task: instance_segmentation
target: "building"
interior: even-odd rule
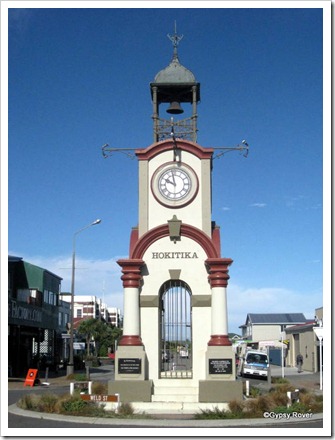
[[[62,278],[45,269],[29,263],[19,257],[9,256],[8,261],[8,359],[9,375],[20,376],[26,374],[27,370],[34,367],[42,368],[46,366],[55,366],[60,355],[61,331],[66,328],[64,321],[60,326],[59,305],[59,296]]]
[[[116,327],[122,327],[122,324],[121,313],[120,309],[112,307],[108,307],[107,309],[108,315],[108,320],[107,322]]]
[[[242,333],[242,338],[253,342],[268,341],[272,341],[276,342],[280,340],[282,336],[281,333],[290,326],[307,323],[304,314],[300,313],[248,313],[246,319],[245,324],[240,326]],[[276,345],[275,343],[271,345]]]
[[[76,329],[81,322],[86,319],[99,319],[116,327],[120,327],[121,323],[121,314],[120,309],[107,306],[102,300],[96,296],[90,295],[74,295],[74,328]],[[71,302],[71,295],[62,293],[60,297],[63,300],[69,303]]]
[[[286,338],[288,341],[287,365],[294,366],[296,365],[296,359],[298,354],[303,355],[303,370],[312,372],[316,372],[320,371],[320,344],[314,332],[314,327],[318,326],[322,327],[323,315],[323,309],[322,307],[315,310],[315,318],[302,324],[292,326],[286,329]]]

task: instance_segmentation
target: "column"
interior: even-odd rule
[[[211,286],[212,297],[211,308],[211,338],[207,345],[212,346],[230,346],[231,344],[228,337],[228,323],[227,300],[226,288],[227,288],[229,278],[228,271],[228,267],[232,264],[233,260],[226,258],[211,258],[206,260],[206,264],[208,269],[209,274],[208,278]]]
[[[192,86],[192,111],[193,109],[192,116],[193,130],[192,141],[195,142],[196,142],[197,138],[197,86]]]
[[[153,117],[154,133],[154,142],[158,142],[159,141],[158,130],[158,117],[159,119],[158,111],[158,107],[157,94],[158,88],[157,86],[153,86],[152,89],[152,96],[153,110],[153,114],[152,119]]]
[[[139,294],[139,290],[142,280],[141,269],[145,263],[142,259],[125,260],[118,260],[117,262],[122,268],[122,274],[121,278],[123,282],[124,294],[124,311],[123,334],[119,342],[119,346],[142,346],[143,344],[140,335],[140,317]]]

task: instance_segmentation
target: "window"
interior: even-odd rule
[[[30,292],[29,289],[18,289],[17,292],[17,297],[18,301],[27,302],[28,302],[29,296],[30,296]]]
[[[82,316],[82,309],[77,309],[77,318],[81,318]]]

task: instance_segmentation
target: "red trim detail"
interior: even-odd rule
[[[118,345],[121,346],[143,346],[143,343],[139,335],[123,335],[120,339]]]
[[[233,260],[228,258],[209,258],[204,262],[207,266],[209,273],[208,277],[211,287],[211,288],[216,287],[227,287],[229,278],[228,272],[228,268],[233,262]]]
[[[145,149],[139,149],[135,151],[135,153],[139,160],[149,160],[161,153],[170,150],[174,150],[174,143],[172,138],[155,143]],[[214,149],[212,148],[204,148],[197,144],[190,141],[176,139],[177,147],[183,151],[186,151],[194,155],[200,159],[211,159]]]
[[[133,250],[138,240],[139,235],[139,231],[137,227],[133,227],[135,228],[132,228],[130,239],[129,254],[130,256],[133,252]]]
[[[208,341],[208,346],[230,346],[232,345],[229,339],[228,335],[211,335],[211,338],[209,342]]]
[[[220,227],[216,225],[215,226],[212,233],[212,239],[213,243],[216,248],[219,255],[220,255],[221,249],[220,231]]]
[[[216,246],[214,245],[212,240],[201,230],[190,225],[185,224],[181,223],[181,236],[190,238],[198,243],[204,250],[208,258],[209,259],[205,261],[217,260],[221,261],[220,257],[220,253]],[[168,224],[164,224],[154,228],[144,234],[138,241],[134,247],[131,256],[132,259],[142,259],[145,252],[153,243],[162,238],[169,236],[169,231]]]
[[[141,283],[142,278],[141,271],[142,266],[146,263],[140,259],[121,259],[116,262],[122,267],[122,273],[125,274],[121,276],[123,283],[123,287],[125,288],[129,287],[134,288],[139,288]]]

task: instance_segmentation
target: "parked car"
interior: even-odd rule
[[[267,353],[262,351],[254,350],[250,350],[246,352],[244,359],[243,357],[241,372],[241,376],[244,377],[248,376],[248,375],[256,377],[262,377],[267,378],[269,369],[269,359]]]

